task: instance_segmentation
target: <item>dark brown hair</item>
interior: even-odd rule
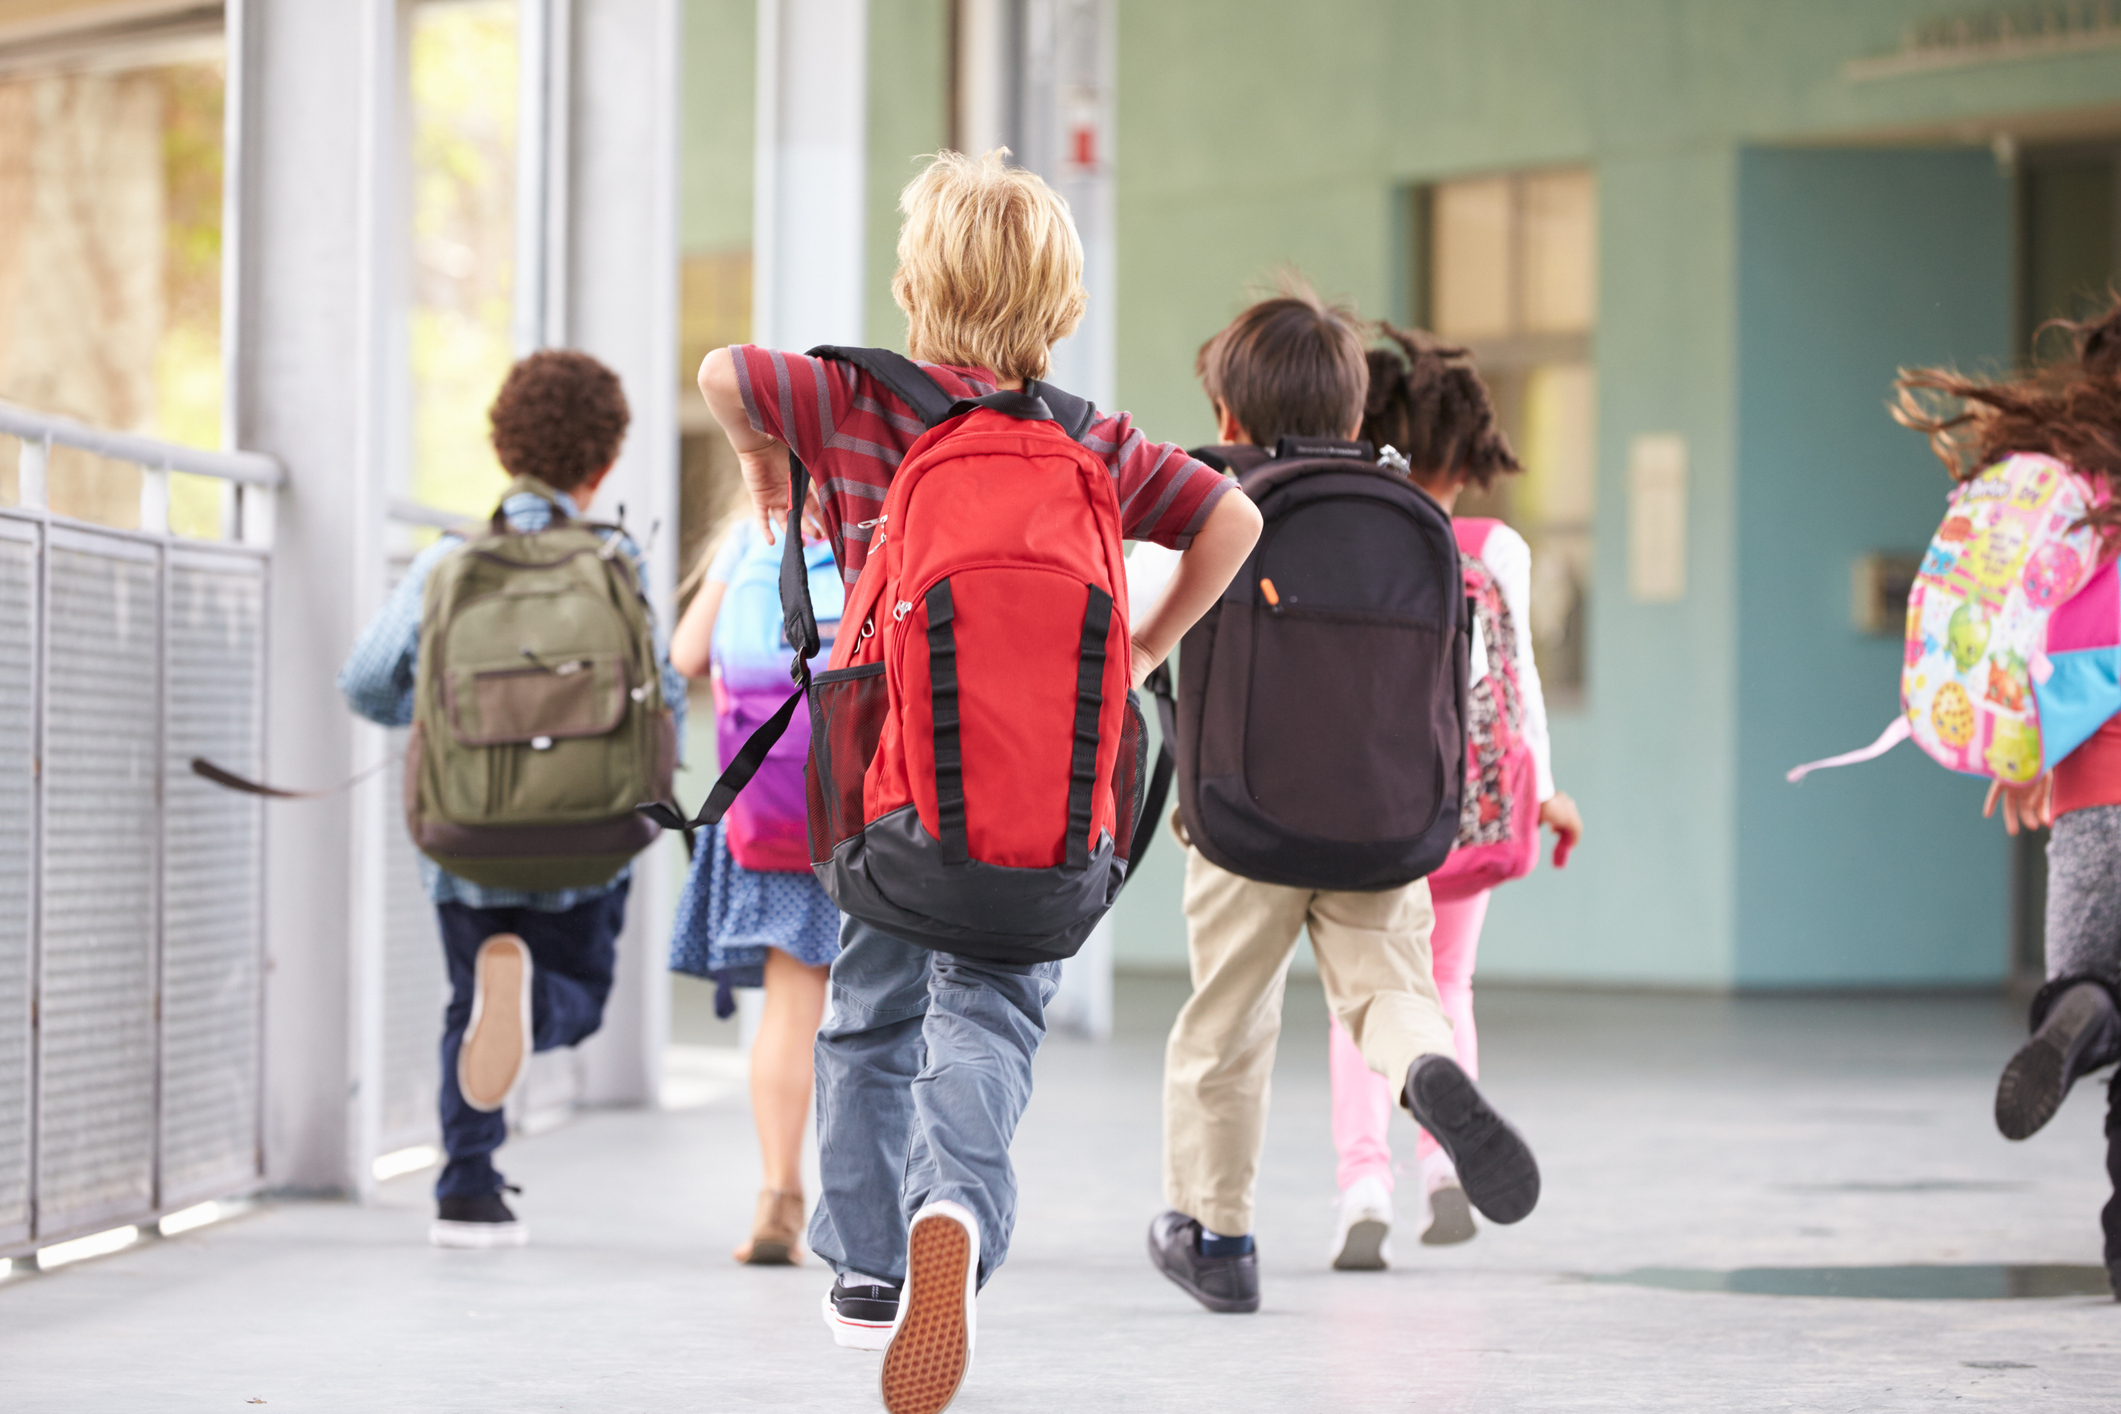
[[[572,492],[615,460],[631,417],[619,378],[601,362],[580,351],[552,349],[531,354],[513,365],[489,411],[492,443],[502,466],[513,476],[532,476],[557,491]]]
[[[2044,453],[2104,482],[2110,493],[2121,493],[2121,295],[2101,317],[2077,323],[2057,319],[2041,327],[2062,329],[2070,338],[2072,353],[2012,380],[1985,381],[1940,368],[1901,370],[1893,415],[1901,424],[1923,433],[1955,479],[1965,482],[2010,453]],[[2111,540],[2121,536],[2121,501],[2109,501],[2085,518]]]
[[[1440,345],[1432,336],[1379,322],[1377,330],[1393,347],[1373,348],[1368,353],[1369,380],[1361,437],[1381,449],[1389,444],[1407,458],[1411,474],[1421,479],[1462,471],[1472,483],[1485,490],[1498,474],[1522,470],[1498,423],[1489,392],[1468,361],[1468,350]]]
[[[1209,397],[1224,407],[1255,445],[1271,448],[1284,436],[1344,438],[1361,414],[1367,377],[1360,321],[1351,308],[1325,304],[1297,278],[1286,277],[1280,294],[1254,303],[1200,348],[1195,367]]]

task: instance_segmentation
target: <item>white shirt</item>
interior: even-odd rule
[[[1555,794],[1548,720],[1532,645],[1531,596],[1531,551],[1522,536],[1506,525],[1497,524],[1487,536],[1480,558],[1496,580],[1515,631],[1518,679],[1523,699],[1523,733],[1534,760],[1538,800],[1543,803]],[[1477,622],[1473,660],[1476,671],[1487,661]]]

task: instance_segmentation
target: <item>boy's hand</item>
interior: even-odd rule
[[[1132,688],[1138,690],[1142,687],[1147,677],[1162,662],[1162,656],[1136,638],[1131,640],[1131,658],[1130,683]]]
[[[738,456],[743,483],[750,498],[757,525],[768,544],[777,544],[778,533],[786,524],[790,496],[788,448],[776,440],[761,448],[739,452]]]
[[[1570,796],[1558,791],[1539,807],[1539,822],[1555,832],[1558,837],[1554,853],[1554,868],[1565,868],[1568,856],[1582,837],[1583,823],[1578,807]]]
[[[1992,817],[2000,798],[2007,835],[2015,836],[2023,829],[2048,828],[2053,822],[2051,775],[2043,774],[2027,785],[2011,785],[1999,780],[1993,781],[1987,793],[1983,810],[1984,819]]]

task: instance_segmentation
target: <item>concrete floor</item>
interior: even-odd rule
[[[1322,1259],[1333,1221],[1321,1003],[1315,987],[1293,986],[1261,1201],[1265,1308],[1255,1317],[1208,1316],[1146,1265],[1143,1232],[1158,1203],[1160,1038],[1182,994],[1169,982],[1123,980],[1119,1036],[1103,1048],[1056,1037],[1041,1057],[1039,1091],[1016,1146],[1024,1193],[1014,1258],[982,1299],[979,1356],[958,1410],[1690,1411],[2112,1410],[2121,1394],[2121,1306],[2094,1294],[1983,1300],[1754,1295],[1760,1289],[2004,1292],[1993,1263],[2064,1267],[2028,1280],[2081,1288],[2095,1281],[2103,1184],[2098,1106],[2089,1085],[2035,1141],[2006,1145],[1988,1121],[1994,1071],[2020,1035],[2016,1008],[1993,1000],[1716,1000],[1489,990],[1481,1014],[1489,1089],[1538,1147],[1547,1197],[1531,1220],[1451,1250],[1416,1245],[1413,1184],[1403,1190],[1399,1268],[1384,1274],[1332,1274]],[[536,1245],[512,1253],[441,1253],[424,1245],[426,1175],[393,1182],[378,1205],[270,1204],[236,1221],[0,1287],[0,1406],[13,1410],[538,1411],[875,1409],[875,1357],[834,1349],[818,1320],[822,1269],[739,1269],[726,1255],[746,1226],[757,1171],[741,1087],[702,1083],[686,1112],[594,1114],[508,1149]]]

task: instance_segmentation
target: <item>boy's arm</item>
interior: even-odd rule
[[[1181,556],[1169,584],[1157,601],[1133,624],[1132,683],[1138,688],[1147,676],[1171,652],[1185,632],[1212,606],[1244,563],[1261,531],[1262,519],[1250,497],[1235,491],[1221,496]]]
[[[414,674],[425,582],[434,564],[460,542],[447,535],[418,555],[354,644],[336,681],[351,711],[383,726],[409,726],[413,717]]]
[[[738,456],[743,481],[753,507],[756,522],[768,545],[777,543],[781,527],[785,527],[789,506],[789,449],[782,441],[754,428],[746,411],[733,354],[728,347],[718,347],[705,356],[698,375],[698,386],[710,410]],[[813,532],[822,537],[825,532],[815,513],[815,486],[808,515]]]

